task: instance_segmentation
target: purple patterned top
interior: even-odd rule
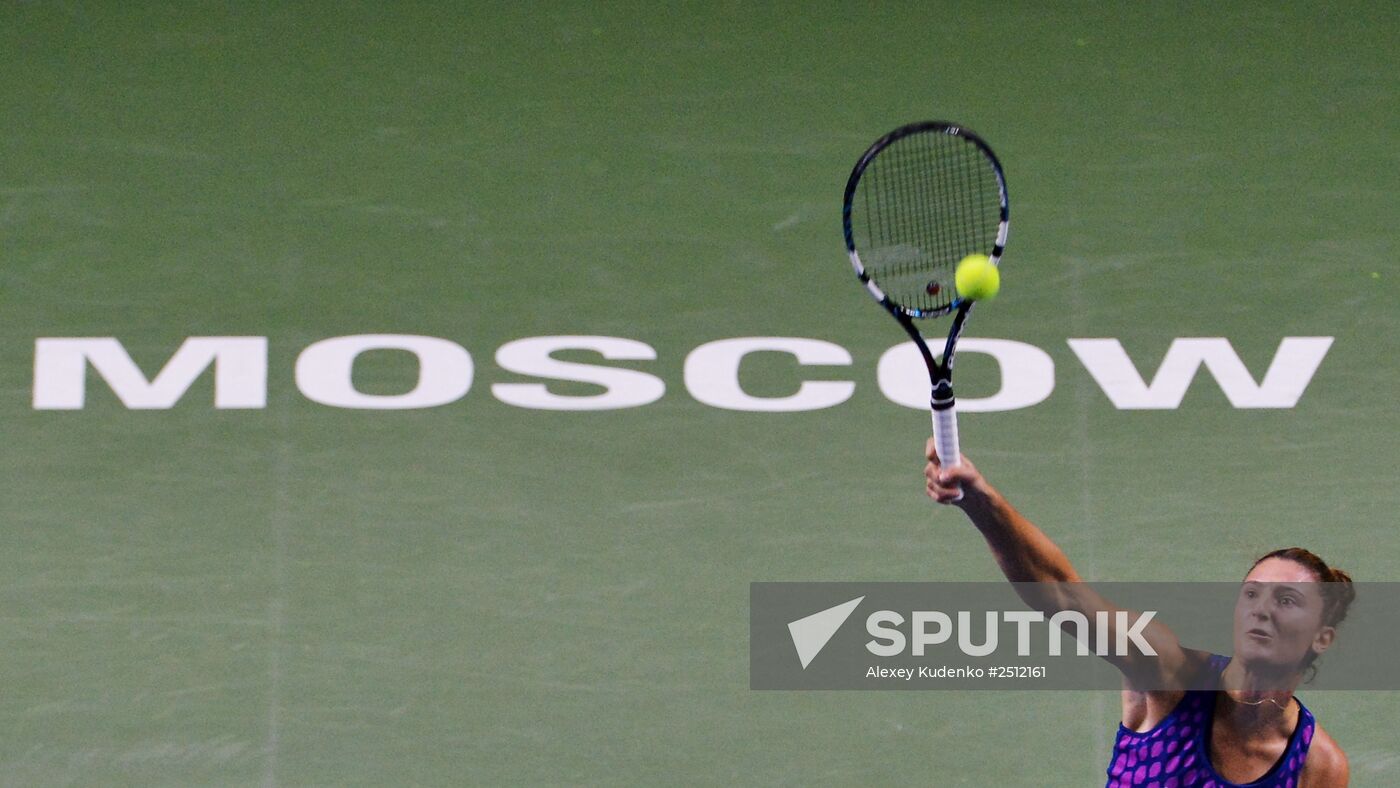
[[[1120,724],[1107,774],[1106,788],[1246,788],[1219,776],[1210,763],[1209,745],[1216,695],[1216,691],[1196,690],[1187,692],[1173,710],[1150,731],[1139,733],[1130,730]],[[1296,788],[1300,783],[1302,770],[1315,729],[1315,718],[1301,702],[1298,724],[1283,754],[1270,770],[1258,780],[1247,784],[1247,788]],[[1211,655],[1209,668],[1219,674],[1231,660],[1228,656]]]

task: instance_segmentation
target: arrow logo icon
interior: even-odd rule
[[[788,623],[788,627],[799,659],[804,670],[826,645],[864,598],[863,596]]]

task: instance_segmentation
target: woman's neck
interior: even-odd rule
[[[1301,674],[1295,672],[1281,673],[1252,670],[1238,662],[1231,662],[1221,676],[1221,692],[1217,699],[1216,717],[1238,728],[1256,729],[1262,727],[1275,727],[1285,734],[1290,733],[1297,724],[1298,711],[1293,701],[1293,692],[1301,680]]]

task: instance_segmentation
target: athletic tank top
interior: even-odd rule
[[[1137,733],[1120,724],[1107,774],[1107,788],[1296,788],[1300,782],[1302,770],[1315,729],[1315,718],[1300,701],[1298,723],[1281,757],[1263,777],[1244,786],[1221,778],[1210,763],[1209,740],[1216,696],[1216,691],[1188,690],[1175,708],[1150,731]],[[1209,669],[1219,676],[1230,660],[1229,656],[1211,655]]]

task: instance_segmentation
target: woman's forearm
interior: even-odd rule
[[[959,464],[944,467],[939,460],[934,439],[928,439],[926,446],[926,493],[937,501],[961,508],[985,538],[999,566],[1009,581],[1016,583],[1053,583],[1076,582],[1080,579],[1065,554],[1043,532],[1024,517],[987,481],[966,457],[960,457]]]
[[[1067,557],[1059,547],[1037,527],[1018,512],[1002,495],[980,478],[979,484],[965,486],[963,499],[957,504],[966,514],[985,539],[998,565],[1010,582],[1078,582],[1080,578]]]

